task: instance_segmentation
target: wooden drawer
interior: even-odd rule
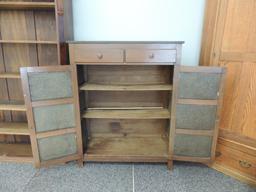
[[[130,49],[126,50],[126,62],[139,62],[160,63],[175,63],[176,61],[176,50],[150,50],[144,49],[146,50],[140,49]]]
[[[256,153],[255,156],[233,148],[229,146],[218,143],[216,151],[217,152],[216,163],[226,167],[228,167],[236,171],[236,172],[240,172],[241,174],[245,174],[250,176],[256,179]]]
[[[121,49],[85,49],[87,50],[83,50],[83,52],[79,52],[79,54],[76,54],[76,62],[91,63],[123,63],[124,61],[124,51]]]

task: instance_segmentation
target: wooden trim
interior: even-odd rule
[[[213,51],[214,41],[216,34],[217,29],[216,27],[219,14],[220,5],[220,1],[222,0],[207,0],[206,3],[204,15],[204,23],[202,41],[201,46],[200,61],[200,65],[203,66],[210,66],[211,64],[211,56]]]
[[[178,94],[179,76],[180,70],[180,66],[176,66],[174,67],[173,82],[173,89],[171,103],[169,104],[169,108],[171,109],[170,129],[169,134],[169,142],[168,157],[170,160],[169,164],[169,168],[171,169],[173,165],[174,147],[175,136],[176,126],[176,106]],[[171,104],[171,107],[170,105]]]
[[[70,68],[72,72],[71,71],[72,79],[72,87],[73,91],[74,105],[76,109],[75,111],[76,123],[77,142],[78,152],[79,158],[80,156],[79,161],[83,161],[83,143],[82,136],[81,119],[80,107],[79,98],[78,80],[77,75],[77,68],[75,65],[71,65]]]
[[[0,9],[8,9],[6,10],[13,9],[18,9],[16,10],[23,9],[28,10],[35,9],[54,10],[55,6],[56,5],[52,2],[19,2],[8,1],[4,2],[0,2]]]
[[[89,162],[153,162],[158,163],[162,162],[165,163],[168,161],[168,157],[158,156],[160,157],[152,156],[121,156],[103,155],[85,154],[84,155],[84,161]]]
[[[89,111],[90,110],[148,110],[161,109],[165,109],[162,107],[87,107],[85,108]]]
[[[56,41],[46,41],[30,40],[0,40],[0,44],[49,44],[56,45],[59,43]]]
[[[193,135],[209,136],[213,136],[214,135],[214,131],[212,130],[198,130],[182,129],[176,129],[175,133],[178,134]]]
[[[76,133],[76,129],[74,128],[65,128],[67,129],[62,129],[58,130],[50,131],[38,133],[37,134],[36,136],[38,140],[39,139],[49,137],[57,136],[59,135],[63,135],[71,133]]]
[[[218,137],[219,125],[219,121],[221,114],[222,107],[223,103],[224,87],[226,78],[226,69],[222,68],[223,70],[223,75],[222,73],[219,89],[218,102],[216,116],[215,126],[214,130],[215,134],[213,136],[213,140],[211,152],[211,158],[213,162],[215,158],[215,154],[217,143]]]
[[[20,78],[20,73],[0,73],[0,78],[3,79],[20,79],[21,77]]]
[[[191,99],[178,99],[177,102],[177,104],[193,105],[208,105],[206,106],[212,105],[216,105],[218,104],[218,100],[207,100]]]
[[[231,140],[238,143],[245,145],[249,146],[247,147],[252,147],[256,149],[256,144],[255,139],[249,138],[251,137],[242,136],[242,135],[231,132],[228,131],[224,129],[220,129],[219,132],[219,137],[227,140]]]
[[[213,48],[211,52],[210,63],[211,66],[218,66],[219,64],[219,62],[221,51],[223,36],[224,32],[226,23],[227,12],[228,6],[228,0],[219,0],[218,3],[218,13],[214,34]]]
[[[72,98],[68,98],[64,99],[57,99],[51,100],[37,101],[31,102],[32,106],[33,107],[37,107],[48,106],[57,105],[70,104],[74,102],[74,99]]]
[[[30,92],[30,88],[29,86],[27,70],[29,68],[20,68],[20,72],[21,76],[22,87],[24,95],[25,104],[27,109],[26,111],[28,123],[30,134],[30,138],[31,142],[32,152],[34,160],[34,166],[37,168],[41,167],[40,166],[40,160],[38,150],[38,144],[36,138],[35,122],[34,122],[32,106],[31,101]]]
[[[211,162],[211,158],[209,157],[201,158],[203,157],[193,157],[181,156],[177,156],[175,155],[174,154],[173,159],[179,161],[183,161],[194,162],[207,163]]]
[[[73,154],[75,155],[71,155],[61,158],[52,160],[42,161],[40,165],[42,167],[47,167],[51,166],[56,165],[67,162],[80,159],[80,155],[78,154]]]
[[[33,157],[14,157],[4,156],[0,156],[0,162],[7,162],[22,163],[33,163]]]
[[[71,68],[69,65],[65,65],[67,66],[48,66],[32,67],[26,67],[26,69],[27,73],[31,73],[44,72],[63,72],[69,70],[70,72]]]
[[[61,35],[59,33],[61,32],[62,34],[62,30],[60,28],[61,24],[60,26],[60,20],[59,22],[60,17],[61,17],[63,16],[59,16],[59,4],[60,4],[59,0],[54,0],[55,6],[55,18],[56,24],[55,22],[56,28],[56,35],[58,42],[57,47],[58,53],[57,51],[58,59],[58,64],[61,64],[61,54],[60,49]],[[63,15],[63,11],[62,9],[62,13]]]
[[[222,68],[218,67],[211,67],[199,66],[201,67],[195,66],[180,66],[180,72],[183,73],[194,73],[192,72],[199,73],[223,73],[223,72]]]
[[[102,63],[94,62],[84,62],[76,60],[75,60],[74,64],[81,65],[90,65],[88,66],[93,65],[136,65],[140,66],[141,65],[145,66],[146,65],[175,65],[175,63],[170,62],[154,63],[153,62],[151,63],[147,62],[147,63],[140,62],[142,63],[134,62],[120,62],[112,63],[114,62],[110,63],[112,62],[107,63],[107,62]]]
[[[240,172],[239,172],[236,170],[226,167],[223,165],[216,162],[207,166],[209,166],[209,167],[214,169],[220,172],[224,173],[224,174],[234,178],[242,182],[250,185],[254,187],[256,186],[256,182],[255,178],[254,178],[247,174]]]

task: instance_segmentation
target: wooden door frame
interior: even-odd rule
[[[34,159],[34,164],[36,168],[63,163],[73,160],[79,160],[80,166],[83,161],[83,157],[82,136],[81,132],[80,111],[78,93],[77,78],[74,66],[52,66],[48,67],[24,67],[20,69],[21,75],[22,84],[27,112],[28,124],[31,137],[32,152]],[[71,98],[59,99],[53,99],[41,101],[31,101],[29,84],[28,77],[28,73],[57,72],[64,72],[66,71],[70,71],[72,84],[72,91],[73,95]],[[74,104],[75,112],[75,120],[76,126],[72,128],[65,128],[67,129],[49,131],[41,133],[36,133],[35,124],[33,113],[33,107],[40,106],[45,106],[58,105],[61,104]],[[52,160],[43,161],[43,162],[40,161],[39,152],[37,141],[40,138],[44,138],[52,136],[68,134],[69,133],[76,133],[77,141],[77,154],[69,155],[68,156]]]

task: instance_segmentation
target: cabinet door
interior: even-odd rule
[[[197,67],[175,66],[174,83],[174,94],[172,105],[172,121],[171,123],[172,147],[171,151],[173,155],[174,160],[201,162],[209,162],[214,159],[218,131],[219,115],[222,99],[222,94],[224,75],[225,71],[223,68],[213,67]]]
[[[34,159],[36,167],[39,167],[62,163],[73,160],[80,160],[82,163],[83,154],[82,147],[81,128],[79,107],[78,94],[77,79],[75,69],[73,66],[57,66],[53,67],[33,67],[21,68],[21,74],[23,90],[27,109],[27,115],[31,136],[31,141]]]

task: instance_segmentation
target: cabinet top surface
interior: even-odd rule
[[[72,44],[183,44],[186,42],[182,41],[67,41],[67,43]]]

